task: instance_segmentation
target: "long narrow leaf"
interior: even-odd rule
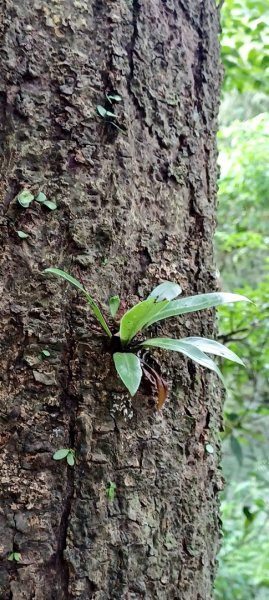
[[[133,397],[138,389],[141,381],[142,375],[142,370],[139,358],[135,354],[118,352],[113,354],[113,358],[116,370],[119,376],[128,390]]]
[[[152,338],[144,341],[141,345],[148,348],[151,347],[156,347],[164,349],[169,350],[180,352],[193,360],[199,364],[215,372],[220,378],[225,385],[223,376],[221,372],[213,360],[209,357],[203,352],[194,346],[189,343],[183,342],[180,340],[175,340],[171,338]]]
[[[204,352],[222,357],[242,365],[244,366],[243,361],[234,352],[227,348],[222,344],[216,341],[206,338],[196,337],[187,337],[180,340],[182,342],[189,343],[197,348],[198,348]]]
[[[148,299],[137,304],[125,313],[120,322],[120,338],[123,344],[128,344],[137,333],[143,329],[148,324],[149,320],[153,319],[159,312],[169,304],[169,301],[165,300],[160,302],[156,302],[155,298],[148,298]]]
[[[168,300],[171,301],[182,293],[182,289],[181,288],[177,283],[168,281],[165,281],[152,290],[152,291],[149,296],[154,298],[158,301],[164,300]]]
[[[109,337],[112,337],[112,334],[98,306],[92,297],[88,293],[79,281],[70,275],[66,272],[57,268],[48,268],[43,271],[46,273],[50,273],[61,277],[73,285],[78,289],[83,292],[86,297],[89,304],[96,318],[103,328]]]
[[[214,293],[202,294],[188,297],[178,300],[172,300],[157,316],[152,318],[148,323],[149,326],[154,323],[167,318],[201,310],[214,307],[228,303],[231,303],[241,301],[251,302],[249,299],[241,295],[229,293],[218,292]]]

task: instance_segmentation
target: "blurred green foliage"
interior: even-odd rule
[[[266,488],[269,484],[268,469],[268,461],[257,466],[257,470],[252,474],[248,480],[239,483],[233,482],[229,487],[228,493],[222,503],[222,511],[224,542],[219,556],[220,568],[215,597],[216,600],[268,600],[269,594],[269,515],[268,494]]]
[[[223,307],[219,310],[220,326],[219,339],[242,357],[246,366],[245,370],[226,361],[222,368],[227,380],[229,390],[224,409],[223,454],[223,469],[226,480],[226,487],[222,497],[223,540],[219,558],[219,568],[215,588],[215,600],[269,600],[269,465],[268,449],[269,425],[269,225],[269,178],[268,167],[269,145],[269,1],[226,0],[222,10],[222,26],[223,60],[225,67],[224,93],[220,117],[219,150],[220,169],[218,227],[216,235],[216,251],[221,280],[221,287],[248,296],[255,304]]]
[[[269,262],[265,259],[268,255],[269,245],[269,174],[268,167],[269,145],[269,113],[263,113],[249,120],[240,122],[236,121],[230,126],[222,128],[219,134],[219,162],[221,169],[221,176],[219,184],[219,207],[218,216],[219,228],[216,235],[218,254],[218,262],[221,273],[225,275],[225,280],[230,288],[241,285],[247,280],[251,285],[257,284],[268,270]]]
[[[224,87],[225,91],[237,89],[241,92],[255,89],[262,90],[264,94],[269,94],[269,7],[268,0],[225,0],[222,9],[222,54],[224,66],[226,70]]]

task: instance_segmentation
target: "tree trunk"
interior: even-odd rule
[[[211,244],[215,217],[216,168],[215,135],[219,93],[218,14],[214,0],[5,0],[2,19],[3,41],[1,60],[1,118],[4,134],[1,185],[2,192],[1,325],[1,536],[0,599],[5,600],[97,600],[210,599],[218,539],[217,493],[220,485],[216,468],[218,424],[221,408],[215,377],[177,354],[155,353],[170,387],[169,399],[160,413],[148,392],[141,388],[132,405],[115,373],[107,344],[81,296],[65,282],[42,273],[45,268],[54,265],[82,278],[87,290],[104,305],[112,294],[120,294],[128,306],[144,297],[162,280],[179,281],[185,294],[216,290]],[[208,311],[158,325],[154,331],[168,336],[213,335],[214,313]],[[35,201],[24,209],[15,198],[23,188],[36,194],[41,191],[58,204],[55,211]],[[57,449],[75,448],[77,466],[51,458]],[[96,113],[98,104],[117,114],[120,130]],[[122,102],[110,104],[104,96],[112,92],[122,95]],[[114,499],[107,494],[109,481],[116,485]],[[207,440],[215,447],[215,454],[205,453]],[[14,550],[22,555],[19,561],[7,559]],[[20,239],[17,230],[29,235]]]

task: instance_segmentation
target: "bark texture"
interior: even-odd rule
[[[177,355],[158,355],[170,384],[170,397],[162,413],[157,413],[142,389],[131,405],[114,372],[106,343],[95,325],[83,299],[60,280],[42,275],[43,268],[56,265],[82,277],[91,294],[105,304],[110,295],[118,293],[130,304],[144,297],[156,284],[165,279],[178,281],[186,294],[216,290],[212,248],[215,209],[215,134],[219,92],[218,14],[213,0],[2,0],[2,44],[0,61],[2,146],[1,171],[1,408],[0,596],[1,600],[210,600],[218,538],[217,492],[221,484],[216,469],[217,441],[220,401],[214,376]],[[215,315],[209,311],[157,326],[154,331],[167,335],[212,335]],[[120,93],[124,101],[114,107],[126,136],[96,115],[96,104],[104,105],[106,91]],[[23,187],[57,201],[58,209],[52,212],[36,202],[23,209],[14,198]],[[53,453],[63,446],[77,449],[77,467],[52,460]],[[109,481],[117,484],[114,501],[106,496]],[[22,553],[20,563],[6,560],[12,550]],[[216,449],[214,456],[204,452],[207,439]],[[19,239],[17,229],[29,233],[28,239]],[[42,349],[47,349],[51,356],[41,358]]]

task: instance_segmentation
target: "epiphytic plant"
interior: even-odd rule
[[[141,382],[142,376],[157,388],[158,396],[157,410],[162,407],[167,395],[167,385],[160,374],[147,361],[141,351],[155,347],[179,352],[203,366],[215,372],[224,383],[222,374],[217,365],[207,354],[217,355],[243,365],[242,360],[233,352],[215,340],[195,336],[179,339],[164,337],[144,339],[135,339],[138,334],[143,334],[145,329],[158,322],[168,318],[218,306],[223,304],[241,301],[249,302],[248,298],[237,294],[217,292],[186,297],[181,299],[177,299],[182,290],[177,283],[166,281],[157,286],[144,301],[140,302],[125,312],[119,321],[119,331],[113,334],[97,304],[79,281],[64,271],[54,268],[47,268],[45,272],[60,276],[72,284],[84,294],[97,320],[111,340],[113,359],[118,375],[132,396],[136,394]],[[114,318],[121,302],[117,295],[110,299],[110,311]],[[116,352],[112,349],[117,347]]]
[[[21,553],[14,551],[9,554],[7,559],[10,561],[14,561],[17,562],[21,561]]]
[[[75,452],[73,449],[69,448],[62,448],[60,449],[54,453],[53,458],[55,460],[59,460],[66,459],[67,462],[69,466],[74,466],[75,464]]]
[[[116,486],[115,482],[110,481],[107,486],[106,491],[107,497],[110,502],[113,502],[116,494]]]
[[[112,125],[115,128],[120,131],[126,136],[126,131],[119,125],[118,121],[118,117],[116,113],[111,110],[114,105],[122,101],[122,97],[117,93],[105,94],[105,99],[104,106],[99,104],[96,107],[96,111],[99,116],[103,119],[105,123]]]
[[[48,199],[46,195],[41,191],[35,196],[29,189],[23,189],[16,197],[19,204],[24,208],[29,208],[30,205],[34,200],[40,204],[47,207],[50,210],[54,210],[58,207],[54,201]],[[17,231],[19,237],[24,238],[28,237],[28,235],[21,231]]]

